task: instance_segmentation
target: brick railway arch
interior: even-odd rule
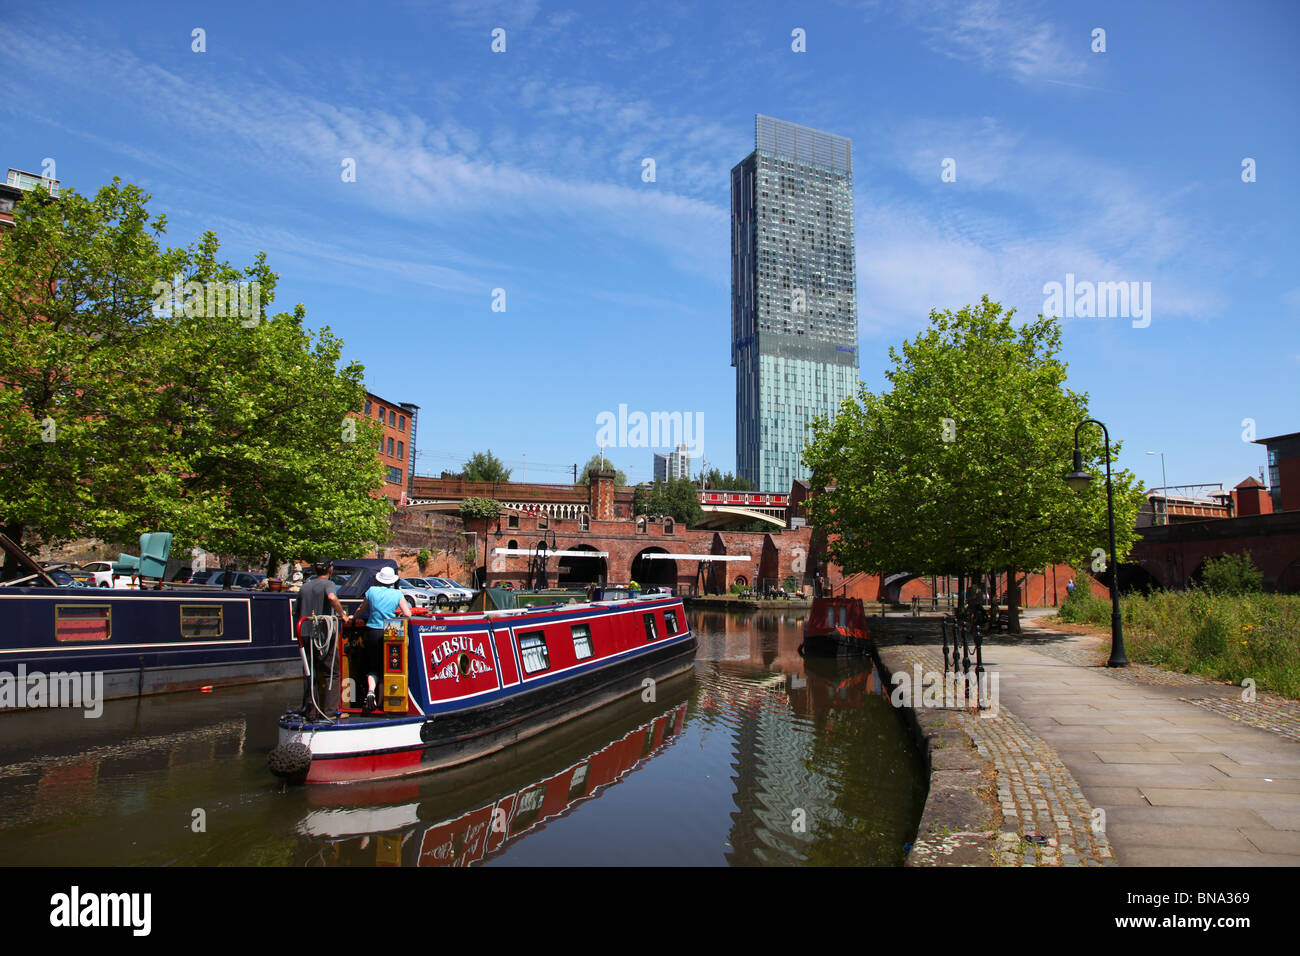
[[[569,546],[566,550],[591,552],[593,557],[560,557],[557,575],[557,587],[565,587],[603,585],[608,578],[608,567],[606,558],[600,555],[595,547],[585,544]]]
[[[676,559],[647,560],[643,556],[651,553],[668,554],[667,548],[653,546],[641,550],[633,559],[630,572],[631,578],[644,588],[662,586],[670,587],[676,590],[678,586]]]

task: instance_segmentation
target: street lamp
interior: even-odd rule
[[[1089,418],[1075,427],[1072,472],[1064,476],[1064,480],[1073,491],[1082,492],[1089,486],[1092,476],[1083,470],[1082,459],[1078,441],[1079,430],[1086,424],[1093,424],[1102,428],[1105,444],[1108,515],[1110,546],[1112,610],[1112,647],[1107,667],[1126,667],[1129,663],[1124,651],[1118,581],[1118,563],[1116,553],[1111,464],[1108,431],[1103,423]]]
[[[1163,452],[1158,452],[1148,451],[1146,455],[1154,455],[1159,454],[1162,465],[1162,490],[1164,494],[1162,497],[1162,507],[1164,520],[1163,524],[1168,526],[1168,500],[1167,502],[1168,488],[1167,479],[1165,473],[1165,461]]]

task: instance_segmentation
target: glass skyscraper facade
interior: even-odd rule
[[[756,116],[755,151],[731,170],[732,236],[732,364],[737,370],[737,469],[762,491],[787,492],[795,479],[810,477],[800,458],[814,418],[834,415],[843,399],[856,393],[859,377],[851,143],[849,139],[761,115]]]

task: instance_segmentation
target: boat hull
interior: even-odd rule
[[[453,767],[484,757],[616,701],[647,690],[646,679],[662,682],[692,670],[696,644],[693,636],[681,644],[660,648],[645,657],[611,664],[607,671],[598,671],[518,697],[445,715],[365,723],[342,727],[293,721],[290,726],[281,723],[279,744],[303,744],[311,753],[311,765],[306,775],[297,779],[307,783],[340,783],[407,776]]]
[[[32,680],[35,675],[102,675],[102,700],[290,678],[303,675],[301,656],[294,633],[295,595],[181,588],[158,591],[19,587],[0,589],[0,674],[13,681]]]
[[[291,712],[280,719],[279,741],[270,758],[272,770],[286,779],[310,783],[337,783],[398,777],[449,768],[484,757],[630,695],[640,693],[648,705],[655,701],[655,684],[691,670],[697,643],[678,599],[530,609],[486,615],[448,615],[412,625],[403,638],[409,654],[392,654],[394,660],[409,660],[407,713],[365,714],[346,710],[338,719],[312,720]]]

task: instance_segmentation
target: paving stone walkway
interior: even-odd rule
[[[1029,621],[1025,636],[999,638],[985,647],[985,668],[998,675],[997,716],[978,716],[961,707],[950,708],[981,754],[994,762],[1002,821],[994,862],[1003,865],[1300,865],[1300,741],[1294,736],[1299,709],[1293,701],[1262,694],[1252,703],[1241,700],[1241,690],[1202,678],[1104,667],[1105,643],[1093,635],[1066,634]],[[875,633],[880,644],[928,670],[942,671],[937,625],[921,621],[882,627]]]

